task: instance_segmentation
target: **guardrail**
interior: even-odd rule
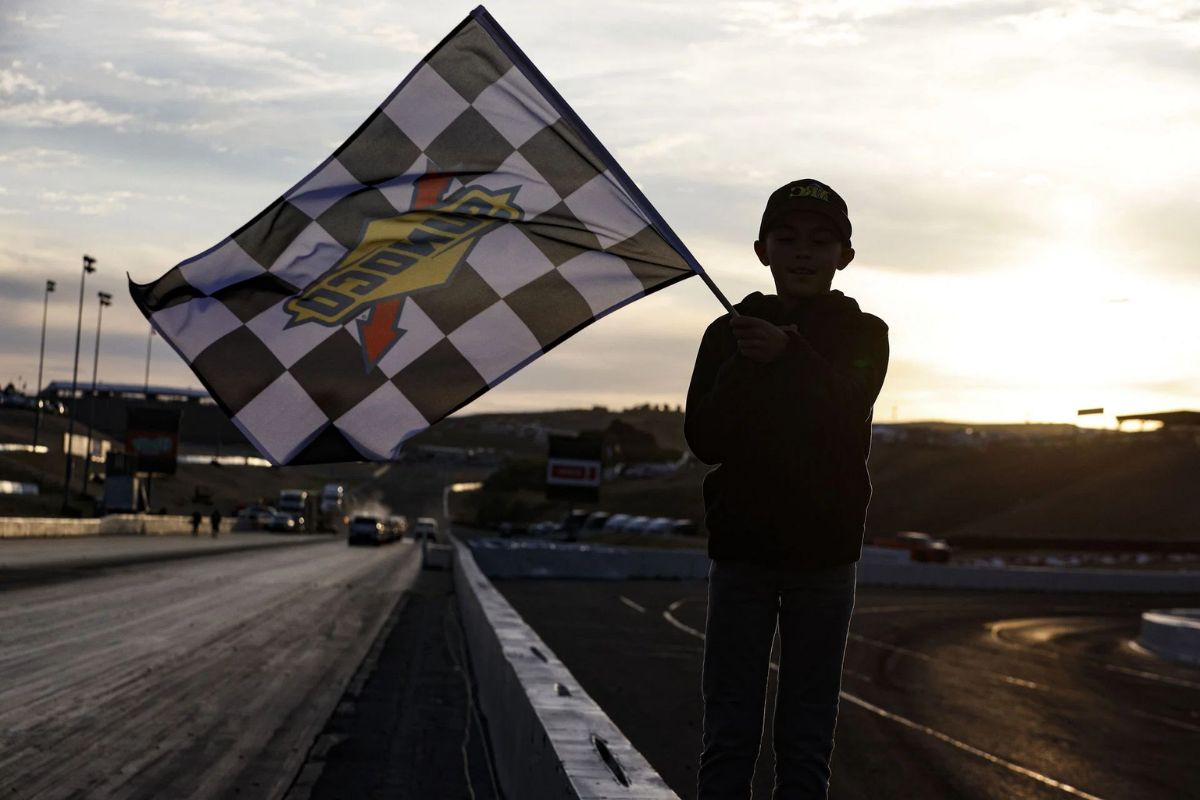
[[[961,566],[950,564],[911,563],[890,564],[862,562],[859,567],[858,580],[860,585],[895,586],[926,588],[1073,593],[1159,593],[1200,592],[1200,572],[1195,571],[1067,569],[1032,567]]]
[[[0,517],[0,538],[36,538],[111,535],[168,535],[191,534],[191,518],[187,516],[134,514],[113,514],[98,518],[75,519],[71,518],[34,518]],[[232,529],[233,519],[222,519],[221,532],[227,532]],[[208,519],[204,518],[201,532],[206,534],[210,531]]]
[[[1178,662],[1200,667],[1200,609],[1171,609],[1147,611],[1142,614],[1141,628],[1138,642],[1142,647],[1163,658]]]
[[[499,781],[507,797],[592,800],[678,800],[676,795],[579,684],[562,663],[487,579],[468,547],[454,538],[454,584],[474,673],[478,681],[478,701],[487,721]]]
[[[1153,593],[1200,592],[1200,571],[1128,570],[1072,568],[973,566],[911,562],[908,551],[865,545],[858,569],[858,585],[956,589],[1023,591]],[[704,552],[526,540],[482,538],[469,541],[479,567],[490,577],[614,579],[650,578],[703,579],[707,574],[709,560]]]

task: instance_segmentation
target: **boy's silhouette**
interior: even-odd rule
[[[720,465],[705,477],[704,492],[711,562],[703,671],[704,729],[698,780],[699,798],[749,798],[762,730],[769,657],[777,625],[782,645],[774,721],[775,799],[827,797],[842,666],[871,487],[866,464],[870,448],[873,405],[884,381],[889,353],[886,324],[831,287],[832,278],[854,258],[846,203],[828,185],[808,178],[780,187],[768,199],[754,251],[773,276],[777,295],[751,294],[736,306],[738,314],[719,317],[704,333],[688,393],[684,432],[691,450],[703,463]]]

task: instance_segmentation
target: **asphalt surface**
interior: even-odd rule
[[[1143,609],[1200,605],[1199,596],[1064,595],[860,588],[846,657],[831,790],[832,800],[908,798],[1101,798],[1105,799],[1200,798],[1200,671],[1159,660],[1131,646]],[[702,711],[699,693],[706,597],[705,582],[503,580],[495,583],[675,791],[693,798]],[[773,763],[768,725],[754,783],[755,798],[769,798]],[[774,671],[767,706],[774,702]]]
[[[0,591],[22,586],[73,580],[99,574],[113,568],[218,555],[232,552],[326,543],[335,538],[329,535],[281,534],[254,532],[221,533],[217,538],[204,531],[195,537],[188,535],[143,536],[139,535],[116,535],[49,538],[0,538]]]
[[[418,550],[409,541],[382,548],[348,548],[342,538],[301,545],[239,548],[198,557],[125,564],[102,560],[73,578],[40,583],[16,581],[0,592],[0,798],[108,798],[277,797],[287,790],[360,664],[405,590],[413,585],[419,567]],[[78,564],[81,548],[104,548],[105,538],[86,541],[28,540],[24,564],[31,570],[55,573],[54,562]],[[140,540],[146,548],[211,548],[211,544],[178,536],[169,543],[147,537]]]
[[[482,718],[472,704],[475,687],[467,656],[465,638],[458,619],[451,575],[449,571],[423,571],[407,590],[348,687],[331,718],[317,738],[301,773],[286,796],[286,800],[428,800],[432,798],[472,798],[476,800],[499,800]]]

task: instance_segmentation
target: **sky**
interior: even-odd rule
[[[1103,406],[1109,414],[1081,421],[1110,426],[1114,415],[1200,407],[1200,224],[1200,8],[1188,2],[715,2],[637,1],[532,3],[498,0],[487,8],[603,142],[730,298],[773,287],[751,250],[763,204],[774,187],[810,176],[831,184],[849,204],[857,257],[833,284],[890,325],[891,367],[876,409],[876,421],[1074,422],[1078,408]],[[0,383],[36,384],[45,279],[59,282],[49,304],[44,381],[70,378],[83,253],[98,260],[86,283],[80,375],[90,381],[98,290],[116,295],[102,322],[100,380],[142,383],[149,329],[126,291],[126,275],[145,283],[231,234],[325,159],[472,8],[472,3],[326,2],[7,0],[0,6],[0,297]],[[700,279],[688,279],[600,320],[476,401],[462,413],[644,403],[682,404],[702,330],[723,310]],[[156,337],[150,363],[151,384],[200,386],[185,364]]]

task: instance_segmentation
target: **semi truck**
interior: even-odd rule
[[[297,529],[306,532],[334,532],[344,516],[344,490],[341,484],[326,484],[319,493],[301,489],[285,489],[280,491],[276,506],[279,510],[292,516],[296,521]]]

